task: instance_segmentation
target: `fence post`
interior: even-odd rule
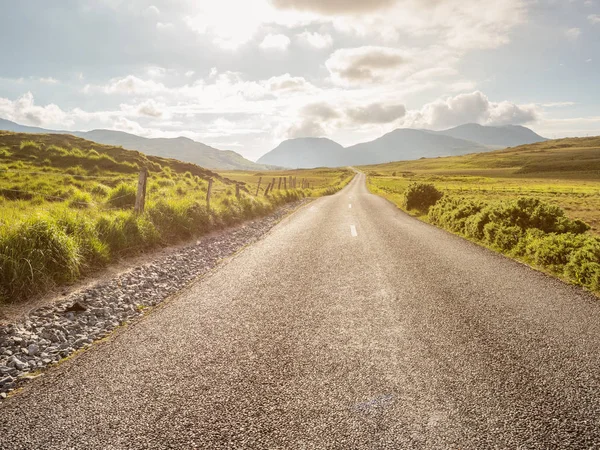
[[[287,192],[287,177],[283,177],[284,187],[284,188]]]
[[[213,179],[211,177],[208,181],[208,185],[206,201],[207,205],[207,210],[210,211],[210,201],[212,190]]]
[[[259,191],[262,179],[262,177],[259,177],[258,185],[257,188],[255,196],[258,196]]]
[[[282,177],[279,177],[278,186],[278,190],[281,190]]]
[[[140,214],[144,212],[145,205],[146,189],[147,180],[148,176],[148,172],[146,168],[144,168],[140,171],[138,181],[137,192],[134,210],[136,214]]]
[[[240,184],[238,183],[236,183],[236,197],[239,201],[240,197]]]
[[[267,188],[265,190],[264,195],[267,196],[269,192],[270,187],[271,189],[271,184],[270,182],[267,186]]]

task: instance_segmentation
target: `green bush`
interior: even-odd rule
[[[78,276],[81,256],[78,251],[77,245],[74,239],[70,237],[49,217],[35,218],[22,222],[6,231],[0,237],[0,288],[6,297],[13,299],[18,299],[58,283],[74,280]]]
[[[158,244],[160,237],[159,233],[153,223],[143,216],[137,216],[130,212],[118,212],[120,213],[103,216],[99,218],[95,226],[97,232],[100,240],[107,245],[112,255],[123,255],[135,253],[147,248],[150,248]]]
[[[598,290],[600,286],[600,239],[584,234],[590,227],[582,221],[568,219],[561,208],[547,204],[535,198],[522,198],[506,202],[487,203],[446,196],[430,208],[428,217],[431,222],[448,230],[460,233],[491,246],[505,253],[520,257],[536,265],[550,270],[590,289]]]
[[[591,237],[587,237],[579,248],[572,252],[566,265],[564,270],[564,274],[571,279],[575,280],[580,284],[593,289],[595,285],[597,286],[600,274],[600,239]]]
[[[424,212],[426,212],[443,197],[443,193],[436,188],[433,184],[415,182],[410,184],[405,191],[403,197],[403,207],[409,210],[418,210]]]
[[[210,226],[210,217],[205,206],[197,202],[191,202],[183,200],[177,201],[168,201],[160,200],[155,203],[148,206],[146,213],[149,218],[159,231],[163,239],[179,239],[201,234],[209,230]]]
[[[72,208],[81,209],[85,209],[91,206],[92,202],[91,194],[77,190],[71,197],[68,204]]]
[[[111,189],[107,186],[103,184],[99,183],[96,183],[91,190],[91,194],[101,197],[106,197],[110,195]]]
[[[108,246],[100,240],[94,222],[91,218],[83,216],[75,216],[71,214],[63,214],[56,218],[57,225],[70,237],[75,240],[81,259],[80,264],[85,268],[101,267],[108,263],[110,259],[110,254]]]
[[[134,208],[137,194],[137,188],[132,184],[121,183],[111,190],[108,195],[107,203],[110,207],[123,209]]]

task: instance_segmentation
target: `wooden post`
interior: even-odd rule
[[[270,187],[271,189],[271,184],[270,182],[267,186],[267,188],[265,190],[264,195],[267,196],[269,192]]]
[[[293,189],[292,178],[291,174],[289,177],[289,188],[292,189]]]
[[[276,179],[277,178],[273,177],[271,187],[271,191],[273,190],[275,186]]]
[[[236,183],[236,197],[239,201],[240,197],[240,184],[238,183]]]
[[[258,196],[259,191],[262,179],[262,177],[259,177],[259,180],[255,196]]]
[[[208,180],[208,185],[206,201],[207,206],[207,210],[210,211],[210,201],[212,190],[213,179],[212,178]]]
[[[284,184],[284,188],[287,192],[287,177],[283,177]]]
[[[278,186],[278,190],[281,190],[282,178],[283,177],[279,177]]]
[[[134,210],[136,214],[140,214],[144,212],[145,205],[146,189],[148,174],[147,168],[144,168],[140,171],[138,181],[137,192]]]

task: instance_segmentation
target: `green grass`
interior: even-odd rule
[[[260,191],[263,192],[266,187],[275,180],[275,192],[289,183],[289,177],[295,178],[297,188],[301,188],[303,179],[311,187],[303,190],[307,196],[313,196],[330,195],[340,190],[353,178],[354,174],[352,170],[345,168],[330,169],[326,168],[319,168],[315,169],[304,169],[281,171],[228,171],[218,172],[222,175],[237,182],[243,183],[244,187],[248,192],[256,194],[260,179]],[[279,178],[282,178],[281,186],[279,183]],[[286,178],[285,185],[283,178]]]
[[[323,171],[314,177],[320,182],[311,189],[276,189],[265,195],[264,186],[256,196],[254,173],[237,172],[235,177],[215,173],[190,163],[150,156],[116,147],[102,145],[67,135],[35,135],[0,132],[0,301],[17,301],[47,291],[55,286],[71,282],[120,258],[186,239],[270,213],[280,205],[308,196],[322,195],[338,189],[352,177],[349,171]],[[139,215],[133,213],[138,175],[141,167],[149,170],[145,213]],[[209,178],[213,180],[210,209],[207,208],[206,197]],[[235,195],[235,185],[241,181],[242,187],[239,200]],[[277,172],[277,176],[287,176],[292,173]]]
[[[555,140],[498,151],[453,157],[423,159],[360,167],[369,177],[370,188],[398,204],[406,187],[413,181],[431,183],[446,193],[460,196],[470,200],[493,201],[509,200],[517,196],[529,196],[560,207],[573,219],[580,219],[590,224],[592,233],[600,236],[600,137]]]
[[[388,199],[401,208],[421,219],[463,236],[571,282],[582,285],[600,294],[600,138],[581,138],[551,141],[492,152],[454,157],[425,159],[360,167],[368,176],[368,186],[371,191]],[[445,195],[429,210],[407,208],[408,187],[416,184],[431,184]],[[511,220],[513,213],[517,219]]]

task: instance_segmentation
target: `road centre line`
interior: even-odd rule
[[[357,237],[357,231],[355,225],[351,225],[350,228],[351,233],[352,237]]]

